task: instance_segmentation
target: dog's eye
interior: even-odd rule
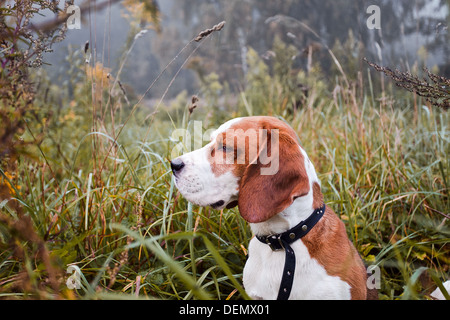
[[[227,148],[227,146],[225,145],[219,145],[218,150],[220,150],[224,152],[229,152],[233,150],[231,148]]]

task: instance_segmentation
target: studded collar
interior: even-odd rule
[[[278,294],[277,300],[286,300],[289,298],[294,278],[295,268],[295,255],[294,251],[290,246],[290,244],[303,237],[312,229],[321,218],[325,211],[325,203],[319,208],[314,210],[314,211],[308,218],[292,228],[282,233],[265,236],[255,236],[259,241],[270,246],[273,251],[285,251],[286,255],[285,263],[281,282]]]

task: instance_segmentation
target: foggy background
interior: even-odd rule
[[[343,65],[346,73],[355,79],[357,72],[367,73],[367,66],[362,60],[363,56],[379,64],[409,72],[414,64],[427,67],[444,76],[450,76],[449,1],[439,0],[361,1],[339,0],[314,1],[308,0],[281,0],[275,1],[243,0],[157,0],[152,2],[159,10],[159,23],[131,29],[132,19],[125,17],[129,13],[120,2],[100,11],[93,9],[82,18],[81,29],[68,30],[65,40],[53,46],[54,52],[44,56],[47,64],[45,68],[53,80],[64,81],[70,62],[65,59],[69,51],[83,48],[87,40],[93,53],[90,63],[101,62],[113,75],[117,72],[120,59],[129,48],[133,38],[138,31],[147,28],[148,32],[137,39],[121,74],[121,81],[127,85],[127,89],[138,95],[143,93],[162,70],[198,32],[225,20],[226,24],[223,30],[214,34],[203,42],[192,44],[192,49],[185,53],[171,65],[166,74],[148,94],[145,99],[156,99],[161,97],[168,84],[183,62],[196,46],[200,46],[190,58],[170,87],[166,98],[172,98],[185,89],[190,94],[196,94],[201,83],[208,74],[215,73],[221,83],[227,83],[230,92],[238,92],[245,87],[246,53],[251,47],[270,64],[272,46],[275,38],[295,47],[298,53],[292,57],[295,69],[303,69],[307,67],[308,54],[311,49],[312,63],[318,63],[324,71],[332,76],[333,63],[326,47],[332,50]],[[366,22],[370,15],[366,11],[371,4],[381,8],[381,30],[368,29]],[[348,57],[357,59],[358,63],[350,69],[344,65]],[[304,26],[316,32],[319,38]],[[79,6],[82,1],[75,1]]]

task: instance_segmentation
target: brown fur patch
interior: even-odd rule
[[[350,285],[351,299],[356,300],[366,300],[366,284],[367,274],[363,263],[357,251],[347,236],[344,224],[331,209],[327,206],[324,216],[316,225],[302,240],[307,247],[311,257],[317,260],[325,269],[329,275],[338,277]]]
[[[258,156],[265,147],[269,157],[277,157],[279,162],[277,172],[271,175],[261,175],[261,169],[269,167],[270,164],[265,165],[260,162],[259,158],[255,160],[249,159],[249,164],[244,171],[240,183],[239,200],[238,198],[239,211],[243,218],[249,222],[254,223],[265,221],[290,206],[295,198],[307,194],[309,190],[309,182],[304,163],[304,158],[300,151],[295,132],[287,125],[283,121],[270,117],[253,117],[252,120],[257,129],[262,129],[267,131],[267,139],[264,144],[258,147]],[[272,138],[274,133],[273,129],[278,130],[278,144],[272,148]]]
[[[312,190],[313,188],[313,209],[317,209],[321,207],[322,206],[324,202],[323,197],[319,183],[315,182],[313,184]]]

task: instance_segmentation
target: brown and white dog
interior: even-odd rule
[[[216,209],[231,208],[238,205],[241,216],[249,223],[254,234],[261,237],[285,232],[306,219],[324,203],[319,181],[313,165],[298,141],[298,137],[292,128],[282,121],[272,117],[260,116],[232,119],[219,127],[211,136],[210,142],[202,148],[183,155],[170,161],[177,188],[188,201],[201,206],[211,206]],[[344,224],[327,205],[324,215],[305,236],[292,243],[291,247],[295,254],[296,267],[289,299],[366,299],[367,295],[366,283],[367,275],[364,265],[357,251],[347,236]],[[243,272],[243,281],[246,292],[253,299],[276,299],[282,278],[286,255],[281,251],[274,251],[266,244],[253,237],[249,245],[248,252],[249,256]]]

